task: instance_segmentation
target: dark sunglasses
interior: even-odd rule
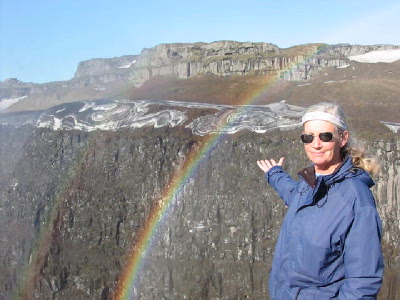
[[[323,142],[328,142],[332,141],[333,137],[333,133],[331,132],[323,132],[318,135],[320,140]],[[311,143],[314,139],[315,136],[313,134],[309,133],[304,133],[302,134],[301,135],[301,139],[303,143]]]

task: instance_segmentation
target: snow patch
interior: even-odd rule
[[[83,112],[95,106],[96,105],[95,102],[85,102],[84,106],[79,110],[79,113]]]
[[[29,96],[26,96],[28,95],[16,98],[11,98],[3,99],[0,103],[0,111],[4,110],[14,104],[27,97]]]
[[[152,114],[148,114],[148,109],[149,101],[134,101],[130,102],[114,101],[110,103],[100,104],[95,102],[83,103],[81,108],[78,112],[68,110],[60,109],[52,113],[51,110],[41,115],[37,123],[37,127],[46,127],[55,130],[82,130],[86,131],[101,130],[117,130],[121,128],[139,128],[147,126],[153,126],[156,128],[166,126],[174,127],[180,125],[187,120],[186,113],[172,109],[163,110]]]
[[[118,67],[119,68],[129,68],[134,64],[136,63],[136,60],[134,60],[129,64]]]
[[[64,112],[63,111],[67,108],[62,108],[64,109],[57,110],[56,113]]]
[[[115,103],[111,104],[101,105],[93,106],[92,109],[94,110],[107,111],[115,109],[117,106],[117,104]]]
[[[336,67],[338,69],[342,69],[350,67],[350,64],[344,64],[344,65]]]
[[[361,55],[351,56],[349,56],[348,59],[359,62],[364,63],[377,63],[382,62],[387,63],[391,63],[395,61],[400,60],[400,49],[395,49],[393,50],[372,51]]]
[[[208,134],[222,133],[229,134],[233,134],[242,130],[247,130],[259,133],[264,133],[278,128],[282,130],[294,129],[300,125],[300,120],[303,108],[286,104],[282,102],[267,105],[241,106],[220,106],[218,113],[197,118],[185,127],[191,128],[193,133],[197,135],[204,136]]]
[[[381,121],[381,123],[382,123],[387,127],[393,132],[395,133],[399,133],[400,131],[400,123],[388,122]]]
[[[300,126],[300,119],[304,108],[287,104],[284,100],[277,103],[266,105],[222,105],[202,103],[194,103],[174,101],[140,100],[108,100],[93,102],[84,102],[74,105],[66,104],[52,108],[41,114],[36,123],[38,127],[46,127],[55,130],[81,130],[85,131],[102,130],[118,130],[124,128],[140,128],[153,126],[154,128],[184,126],[191,129],[193,134],[202,136],[219,133],[232,134],[242,130],[247,130],[259,133],[265,133],[274,129],[289,130]],[[188,109],[211,108],[216,112],[194,119],[188,124],[184,124],[188,119]],[[154,105],[163,107],[155,112],[150,112]]]

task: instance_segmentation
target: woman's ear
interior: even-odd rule
[[[340,146],[342,147],[346,145],[349,139],[349,133],[348,131],[344,131],[340,134],[341,138],[341,144]]]

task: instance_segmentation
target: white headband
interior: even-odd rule
[[[332,123],[338,127],[343,130],[347,130],[347,127],[345,123],[342,119],[335,116],[329,113],[323,112],[307,112],[302,118],[302,124],[303,124],[308,121],[315,120],[323,120]]]

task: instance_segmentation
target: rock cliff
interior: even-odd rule
[[[0,276],[0,299],[112,299],[133,252],[154,211],[174,184],[174,180],[187,171],[191,174],[180,187],[155,227],[138,276],[132,284],[131,296],[140,299],[267,299],[267,282],[275,241],[286,209],[275,193],[267,184],[254,162],[262,157],[287,156],[285,168],[294,176],[307,162],[298,139],[298,121],[303,108],[282,102],[267,106],[240,107],[193,103],[161,102],[101,101],[96,103],[82,102],[62,105],[43,112],[4,115],[0,117],[0,241],[1,269]],[[384,248],[387,271],[380,299],[396,299],[399,295],[400,254],[399,163],[399,136],[393,133],[382,140],[362,140],[368,151],[376,153],[382,163],[383,172],[377,177],[374,192],[384,225]],[[220,127],[226,122],[235,129]]]
[[[128,56],[117,57],[108,59],[106,58],[98,58],[85,61],[79,63],[77,70],[74,77],[77,78],[97,75],[101,75],[109,73],[115,73],[124,69],[128,69],[132,67],[135,63],[138,55],[126,55]]]
[[[316,73],[327,67],[342,67],[348,65],[348,56],[364,54],[371,51],[394,49],[399,47],[388,45],[365,46],[351,45],[335,45],[313,44],[297,46],[283,50],[272,44],[266,43],[242,43],[231,41],[220,41],[207,44],[203,43],[191,44],[164,44],[148,49],[144,49],[138,58],[135,68],[131,71],[130,79],[137,87],[152,77],[160,75],[173,75],[183,79],[200,74],[211,74],[219,76],[244,75],[249,73],[258,74],[270,74],[279,76],[287,80],[301,81],[310,79]]]
[[[43,105],[47,108],[65,102],[70,102],[68,98],[73,101],[77,100],[76,97],[88,100],[102,98],[107,94],[108,85],[115,85],[114,82],[124,82],[124,86],[129,85],[128,80],[130,72],[136,61],[137,55],[127,55],[127,56],[105,59],[99,58],[86,61],[80,62],[74,77],[70,80],[66,81],[52,82],[40,84],[22,82],[13,77],[0,83],[0,111],[4,110],[23,99],[28,98],[27,103],[16,110],[26,110],[37,109],[37,107],[32,107],[32,100],[50,103]],[[116,90],[121,89],[121,84],[117,85]],[[99,97],[93,96],[96,94],[104,93]],[[118,91],[113,92],[118,94]]]
[[[21,82],[15,79],[10,79],[0,83],[0,111],[4,110],[11,106],[14,111],[41,109],[49,108],[61,103],[82,100],[93,100],[117,97],[127,91],[141,86],[153,78],[157,78],[161,76],[182,79],[194,78],[207,75],[216,76],[220,78],[228,78],[238,76],[268,76],[275,78],[280,78],[284,81],[303,81],[321,77],[322,70],[328,68],[346,68],[353,64],[348,58],[374,51],[397,49],[400,46],[388,45],[362,46],[358,45],[337,45],[315,44],[300,45],[285,49],[280,48],[270,43],[261,43],[226,41],[218,41],[211,43],[193,43],[163,44],[143,50],[139,55],[129,55],[111,58],[96,58],[79,63],[74,78],[67,81],[38,84]],[[151,92],[147,92],[147,96],[151,98]],[[177,95],[167,95],[172,98]]]

